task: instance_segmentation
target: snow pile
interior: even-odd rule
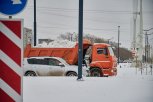
[[[43,43],[38,45],[37,47],[43,47],[56,48],[70,48],[75,47],[76,43],[77,42],[74,42],[66,40],[57,40],[59,39],[55,40],[49,43],[43,42]]]

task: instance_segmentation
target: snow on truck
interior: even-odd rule
[[[92,43],[88,40],[84,39],[83,42],[83,58],[85,62],[85,56],[87,52],[87,51],[90,47],[89,63],[90,75],[93,76],[101,77],[104,76],[112,76],[117,75],[117,58],[116,58],[112,49],[110,45],[108,44],[103,43],[99,43],[91,44]],[[78,63],[78,43],[76,43],[74,47],[68,48],[63,48],[65,47],[60,48],[54,47],[31,47],[31,46],[29,43],[26,47],[24,53],[24,58],[31,57],[43,56],[58,57],[63,58],[68,64],[73,65],[77,65]]]

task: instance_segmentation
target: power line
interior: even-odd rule
[[[65,15],[65,14],[58,14],[58,13],[46,13],[47,11],[44,11],[42,13],[48,14],[47,15],[59,16],[59,17],[66,17],[67,18],[77,19],[77,16],[70,16],[70,15]],[[110,21],[103,21],[98,19],[84,18],[84,21],[97,22],[97,23],[101,23],[102,22],[102,23],[114,23]],[[124,22],[116,22],[116,23],[119,23],[119,24],[129,24],[129,23],[124,23]],[[40,10],[39,12],[41,12]],[[114,22],[115,23],[115,22]]]
[[[46,13],[46,12],[50,12],[51,9],[52,10],[66,10],[75,11],[73,10],[78,11],[77,9],[72,9],[58,8],[49,8],[48,10],[42,11],[38,10],[38,12],[40,12],[45,13],[49,15],[52,15],[62,17],[74,18],[77,19],[77,13],[76,16],[70,16],[70,13],[69,15],[61,14],[62,13],[58,14],[60,12],[56,13],[58,12],[54,13],[53,12],[49,13]],[[109,23],[113,23],[110,21],[104,21],[96,19],[86,18],[84,18],[85,21],[96,22],[100,23],[98,22]],[[98,11],[111,12],[119,12],[117,13],[122,12],[130,12],[128,11],[111,11],[97,10],[85,10],[88,11],[96,11],[100,12]],[[129,23],[117,22],[116,23],[123,24],[127,24]],[[43,9],[44,8],[45,9],[49,7],[39,7],[37,8],[42,8]]]
[[[63,26],[65,27],[52,26],[41,26],[39,25],[37,26],[42,28],[49,29],[74,29],[78,27],[67,27]],[[98,31],[96,30],[109,31],[115,31],[116,33],[117,29],[107,29],[95,28],[91,28],[85,27],[84,30],[94,30]],[[121,30],[124,31],[128,29],[126,29]]]
[[[133,14],[133,12],[132,11],[122,10],[97,10],[99,9],[95,10],[88,9],[84,10],[84,13],[115,13],[120,14],[118,13],[123,14]],[[46,10],[51,11],[56,11],[69,12],[78,12],[78,9],[62,8],[58,8],[48,7],[43,7],[40,6],[36,8],[39,9],[44,10],[42,9]],[[142,13],[153,13],[153,11],[145,11]],[[32,9],[33,7],[34,6],[29,6],[26,8]]]
[[[122,11],[108,10],[84,10],[84,13],[121,13],[132,14],[132,11]],[[43,7],[36,7],[39,9],[51,11],[56,11],[69,12],[78,12],[78,10],[77,9],[73,9],[61,8],[57,8]],[[28,8],[30,8],[30,9],[34,7],[29,6]]]

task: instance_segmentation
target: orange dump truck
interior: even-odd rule
[[[117,64],[117,60],[110,45],[108,44],[102,43],[90,44],[92,43],[88,40],[83,40],[83,59],[85,59],[85,56],[88,49],[90,48],[89,62],[90,70],[90,75],[93,76],[110,76],[117,75],[117,68],[116,70]],[[31,45],[30,44],[26,46],[24,53],[24,57],[29,57],[44,56],[59,57],[65,59],[65,61],[71,65],[77,65],[78,61],[78,43],[76,43],[76,45],[72,48],[47,48],[35,47],[31,47]]]

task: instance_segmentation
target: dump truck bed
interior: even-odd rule
[[[58,57],[62,58],[68,63],[72,65],[76,65],[78,61],[78,43],[76,43],[76,45],[72,48],[45,48],[37,47],[33,47],[29,44],[27,45],[24,51],[24,55],[25,59],[26,57],[30,57],[45,56]],[[84,50],[89,48],[90,45],[91,47],[91,45],[90,41],[84,40],[83,43],[83,48]],[[85,51],[84,53],[86,53]]]

